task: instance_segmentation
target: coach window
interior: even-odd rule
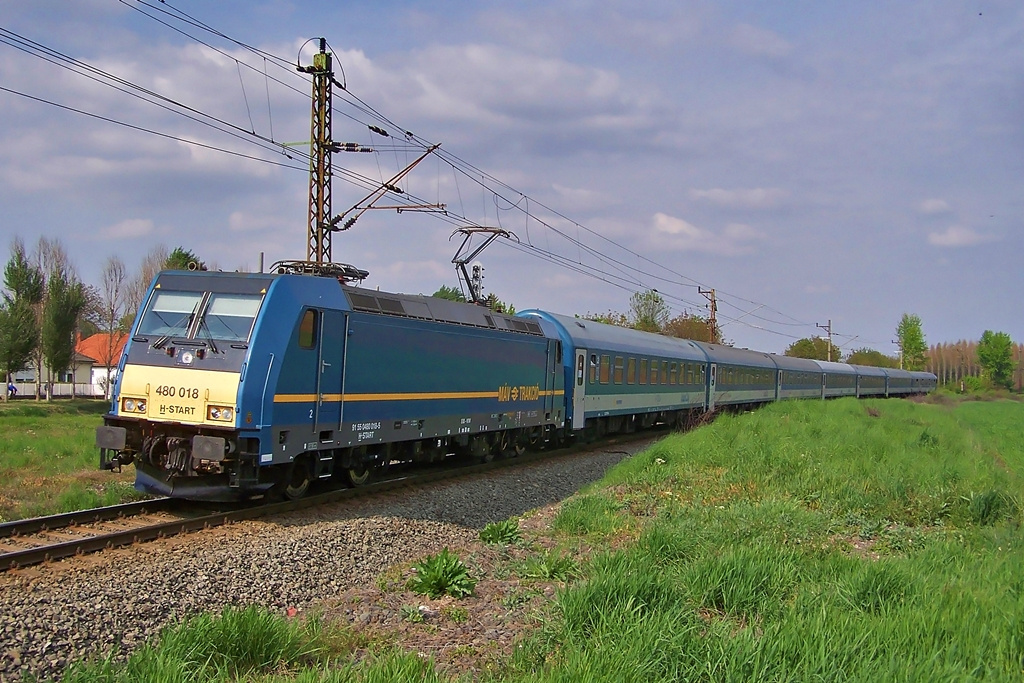
[[[639,369],[639,384],[644,385],[647,383],[648,362],[647,359],[641,359]]]
[[[669,364],[668,361],[661,361],[661,371],[660,384],[666,385],[668,381],[668,368]]]
[[[650,385],[658,385],[658,375],[659,361],[652,358],[650,368]]]
[[[623,382],[624,358],[620,356],[616,356],[614,363],[614,384],[622,384]]]
[[[628,359],[627,370],[627,384],[631,385],[636,383],[636,359],[632,357]]]
[[[611,359],[610,355],[602,355],[600,365],[600,382],[603,384],[609,384],[610,374]]]
[[[677,385],[678,367],[677,363],[673,362],[670,367],[669,384],[672,385]]]
[[[307,349],[311,349],[315,347],[317,339],[316,339],[318,312],[312,309],[308,309],[304,313],[300,323],[298,340],[300,348]]]
[[[590,359],[590,383],[594,385],[597,381],[598,358],[596,354],[591,354]]]

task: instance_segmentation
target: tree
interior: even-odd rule
[[[27,368],[30,360],[37,357],[39,342],[41,309],[45,294],[45,280],[41,270],[29,259],[23,242],[16,238],[11,245],[11,257],[5,268],[4,318],[11,328],[2,331],[5,347],[3,351],[6,378],[9,382],[11,373]]]
[[[896,333],[901,353],[902,367],[909,370],[923,370],[926,363],[926,353],[928,349],[922,329],[922,324],[919,316],[912,314],[904,313],[897,328]]]
[[[487,307],[496,312],[503,313],[510,315],[515,315],[515,307],[500,300],[495,294],[491,293],[487,297],[485,301]]]
[[[164,269],[169,258],[169,254],[166,247],[162,245],[157,245],[146,255],[135,274],[127,283],[125,290],[125,313],[119,326],[126,330],[130,329],[141,305],[146,292],[152,281],[158,272]]]
[[[827,360],[829,357],[829,341],[820,337],[813,337],[801,339],[793,343],[785,350],[784,355],[793,357],[817,360]],[[831,358],[837,360],[841,357],[841,350],[833,344],[831,346]]]
[[[460,302],[466,302],[466,298],[459,288],[446,285],[442,285],[431,297]]]
[[[26,368],[32,356],[38,335],[38,331],[34,312],[30,304],[24,299],[11,299],[5,294],[3,302],[0,306],[0,369],[4,376],[3,401],[7,400],[6,386],[12,379],[12,374]]]
[[[603,314],[588,313],[583,316],[576,316],[582,319],[622,327],[630,327],[629,320],[625,314],[609,310],[609,311]]]
[[[662,330],[663,335],[712,343],[721,343],[721,330],[717,323],[713,332],[709,326],[709,319],[696,314],[684,313],[666,322]]]
[[[191,250],[187,250],[178,245],[167,257],[163,265],[163,269],[172,270],[207,270],[206,264],[195,254]]]
[[[11,380],[13,374],[27,367],[38,344],[39,330],[35,309],[43,297],[43,282],[41,274],[29,261],[24,245],[20,239],[14,239],[11,249],[11,257],[5,268],[3,301],[0,307],[0,367],[5,377],[4,387]],[[4,391],[5,400],[8,392]]]
[[[54,379],[72,368],[79,319],[86,304],[86,293],[84,285],[71,273],[56,271],[51,273],[48,279],[48,294],[41,327],[41,350],[48,371],[46,396],[48,401],[52,396],[52,386]],[[72,395],[74,395],[74,382],[72,381]]]
[[[852,352],[846,360],[847,363],[868,366],[887,368],[898,368],[898,360],[873,349],[867,348],[861,348]]]
[[[977,357],[985,376],[989,378],[994,385],[1010,389],[1012,384],[1015,365],[1012,359],[1013,342],[1007,333],[985,330],[977,347]]]
[[[628,318],[630,326],[638,330],[657,333],[661,332],[669,320],[670,310],[664,300],[656,290],[649,290],[642,292],[636,292],[631,296]]]

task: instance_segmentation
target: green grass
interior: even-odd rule
[[[546,613],[534,615],[538,626],[510,659],[481,678],[488,681],[920,681],[1021,680],[1024,675],[1024,512],[1024,403],[1004,401],[938,404],[845,400],[773,405],[748,415],[724,416],[705,428],[670,437],[616,467],[602,480],[565,503],[553,524],[559,547],[589,546],[589,553],[537,553],[518,564],[520,577],[565,581]],[[102,664],[73,681],[170,680],[337,681],[438,680],[430,661],[384,647],[356,664],[352,658],[357,634],[269,618],[267,623],[218,628],[214,617],[191,626],[197,633],[164,635],[161,643],[132,657],[126,669]]]
[[[120,474],[98,471],[98,450],[95,446],[95,428],[102,423],[102,415],[108,410],[108,403],[100,400],[59,400],[48,403],[23,398],[0,404],[0,494],[0,521],[4,521],[113,504],[141,498],[133,489],[134,469],[127,468]]]
[[[552,619],[527,647],[522,648],[504,680],[529,681],[612,680],[920,681],[1019,680],[1024,676],[1024,546],[1021,542],[1024,404],[1008,402],[923,405],[902,401],[847,401],[774,405],[752,414],[723,417],[705,429],[667,439],[618,467],[578,500],[605,500],[600,508],[640,510],[647,521],[636,541],[619,550],[622,536],[604,527],[605,552],[584,569],[584,578],[560,592]],[[588,539],[601,536],[590,527]]]
[[[112,658],[75,665],[62,678],[63,683],[126,683],[140,681],[185,683],[215,681],[229,681],[325,683],[381,683],[393,681],[437,681],[431,661],[382,646],[377,648],[371,657],[356,668],[349,658],[354,649],[371,645],[365,639],[345,629],[329,627],[316,618],[303,621],[288,620],[262,609],[249,607],[244,609],[228,609],[221,616],[201,615],[164,630],[156,643],[140,648],[123,663],[114,664]]]

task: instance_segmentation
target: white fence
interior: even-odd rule
[[[78,398],[104,398],[104,386],[89,383],[53,383],[52,388],[52,398],[68,398],[73,395]],[[28,383],[14,382],[18,398],[24,398],[35,397],[36,383]],[[44,384],[40,389],[41,396],[45,397],[46,388]]]

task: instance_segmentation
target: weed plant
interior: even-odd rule
[[[519,543],[521,538],[518,522],[515,518],[501,521],[488,523],[481,531],[479,535],[480,539],[485,543],[493,545],[513,545]]]
[[[462,598],[472,594],[477,581],[469,575],[468,569],[459,557],[446,548],[435,555],[429,555],[414,566],[415,573],[408,583],[408,588],[414,592],[437,598],[446,594],[456,598]]]

